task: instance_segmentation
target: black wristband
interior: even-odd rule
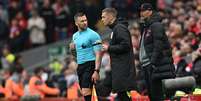
[[[98,73],[101,71],[98,69],[93,70],[96,71]]]

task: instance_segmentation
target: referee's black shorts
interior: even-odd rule
[[[77,73],[79,78],[79,83],[81,88],[92,88],[93,83],[91,79],[92,76],[94,72],[95,66],[95,61],[89,61],[82,64],[79,64],[77,69]]]

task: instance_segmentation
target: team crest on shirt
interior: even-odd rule
[[[146,37],[149,37],[151,35],[151,31],[152,30],[148,29],[146,35]]]
[[[111,32],[110,37],[112,40],[113,36],[113,32]]]

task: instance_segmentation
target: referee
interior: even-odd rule
[[[79,83],[81,88],[82,93],[85,99],[85,101],[91,101],[91,90],[93,82],[96,83],[97,80],[99,80],[99,71],[101,60],[101,39],[98,33],[94,31],[88,27],[88,23],[86,15],[83,13],[77,13],[76,15],[75,13],[74,20],[76,25],[78,29],[78,31],[77,32],[73,34],[72,43],[70,43],[70,49],[76,49],[78,67],[77,71],[79,79]]]

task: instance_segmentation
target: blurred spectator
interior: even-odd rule
[[[51,62],[49,66],[51,70],[52,70],[55,75],[59,75],[60,74],[63,67],[63,66],[59,60],[58,59],[54,59],[52,62],[52,64]]]
[[[7,92],[6,88],[5,87],[5,80],[6,82],[7,78],[8,80],[11,75],[10,71],[8,70],[10,69],[5,69],[3,70],[2,70],[1,74],[2,78],[1,76],[0,87],[0,97],[5,97]]]
[[[55,19],[55,29],[58,36],[59,41],[60,40],[66,38],[67,38],[67,29],[68,31],[67,26],[69,23],[69,9],[67,5],[65,5],[65,1],[63,0],[55,0],[57,1],[53,4],[53,8],[55,13],[56,18]]]
[[[72,57],[74,56],[69,55],[71,56],[68,56],[65,60],[65,66],[62,71],[65,77],[65,79],[67,82],[67,87],[70,87],[73,83],[78,81],[78,77],[76,73],[77,69],[77,63],[76,63],[74,58]]]
[[[39,46],[45,44],[46,40],[45,37],[45,33],[44,31],[46,27],[45,22],[38,14],[37,9],[36,11],[35,9],[31,11],[32,15],[32,16],[33,17],[29,18],[28,23],[28,28],[30,32],[30,37],[31,43],[33,47]]]
[[[65,69],[64,70],[65,79],[67,82],[67,87],[73,86],[72,85],[76,82],[78,82],[78,76],[77,76],[75,71],[71,68],[67,68]]]
[[[47,43],[52,43],[54,41],[55,33],[55,28],[54,30],[55,26],[55,16],[54,11],[51,6],[50,1],[51,0],[44,0],[43,3],[41,10],[40,8],[40,13],[41,17],[43,17],[45,21],[46,25],[45,31],[45,35],[47,40]]]
[[[32,14],[31,13],[32,9],[33,11],[34,9],[39,7],[37,1],[39,0],[26,0],[25,3],[24,11],[26,15],[26,17],[31,17]]]
[[[11,53],[11,52],[8,46],[4,46],[2,49],[2,53],[1,62],[2,66],[1,67],[5,69],[6,69],[10,68],[12,64],[15,60],[15,55]]]
[[[133,49],[134,53],[134,57],[136,72],[137,77],[136,78],[136,82],[138,86],[137,87],[138,91],[142,92],[144,90],[143,85],[144,87],[143,82],[144,82],[143,79],[143,72],[140,66],[139,57],[139,51],[140,35],[140,27],[138,23],[136,22],[132,22],[128,28],[130,32],[132,41]]]
[[[15,60],[13,64],[13,68],[17,69],[20,68],[24,68],[22,62],[23,64],[22,56],[20,55],[16,55],[16,56]]]
[[[182,26],[178,23],[174,21],[172,21],[171,23],[170,21],[169,27],[167,28],[169,28],[167,32],[166,32],[168,36],[168,37],[173,38],[177,38],[181,36],[182,34]]]
[[[44,96],[47,95],[59,95],[60,92],[58,88],[52,88],[48,87],[44,81],[43,82],[42,77],[43,71],[44,73],[43,67],[37,67],[36,69],[35,67],[34,74],[31,78],[29,82],[29,91],[30,95],[38,95],[42,98],[46,97]]]
[[[183,54],[185,54],[186,57],[188,55],[191,54],[192,50],[193,51],[191,46],[191,42],[190,44],[191,40],[189,36],[185,36],[181,41],[180,39],[180,45],[181,43],[180,49]]]
[[[68,56],[65,60],[64,68],[62,68],[62,71],[60,75],[56,78],[54,79],[58,79],[53,81],[56,81],[58,85],[61,92],[60,95],[62,96],[66,96],[66,92],[67,94],[66,89],[68,89],[70,87],[76,82],[78,83],[78,77],[76,73],[77,65],[77,64],[72,56]]]
[[[182,55],[181,51],[177,50],[174,49],[173,52],[173,56],[175,68],[176,76],[179,77],[186,76],[187,74],[186,70],[184,69],[186,68],[188,64],[187,63]]]
[[[21,11],[17,13],[16,18],[18,20],[18,24],[21,30],[26,30],[27,26],[27,20],[24,15],[23,12],[22,13]]]
[[[18,20],[15,18],[13,20],[12,18],[10,29],[9,38],[11,50],[13,52],[17,52],[22,51],[23,47],[23,40],[22,39],[23,35],[22,35]]]
[[[199,20],[198,19],[194,17],[190,17],[188,20],[187,25],[189,33],[190,32],[197,34],[200,32],[200,27],[199,29],[198,24],[195,23]]]
[[[19,36],[20,32],[20,29],[19,28],[17,19],[12,19],[11,23],[11,27],[10,31],[9,38],[12,39],[18,36]]]
[[[24,48],[26,48],[30,45],[29,38],[29,33],[27,28],[28,26],[28,21],[25,16],[23,12],[21,12],[21,11],[17,13],[16,18],[18,20],[18,24],[20,31],[21,37],[19,38],[21,42],[21,45],[20,45],[22,49],[20,50],[24,50]]]
[[[3,6],[3,3],[2,5],[0,1],[0,27],[1,25],[0,30],[0,46],[1,48],[2,44],[5,44],[8,38],[9,29],[8,24],[8,15],[7,8],[6,10]]]
[[[9,77],[6,81],[5,88],[7,92],[6,93],[6,98],[9,100],[19,100],[21,96],[22,97],[24,94],[24,88],[22,80],[23,77],[22,76],[23,68],[12,68],[12,71],[10,68],[11,77]]]
[[[9,2],[9,6],[8,10],[9,14],[9,21],[11,21],[14,17],[15,19],[15,17],[17,13],[17,12],[21,11],[19,4],[19,1],[17,0],[10,0]]]
[[[0,4],[0,19],[6,22],[7,25],[9,22],[8,12],[7,9],[4,8],[2,4]]]
[[[3,41],[7,41],[9,37],[9,33],[8,35],[9,32],[9,29],[7,24],[6,24],[5,20],[1,19],[0,20],[0,40]],[[1,15],[1,14],[0,13],[0,15]]]
[[[75,63],[75,59],[71,56],[70,56],[66,58],[65,61],[66,62],[65,65],[66,65],[62,71],[63,71],[64,76],[66,83],[67,93],[66,91],[67,95],[67,98],[73,100],[80,101],[82,100],[78,100],[80,96],[81,97],[82,96],[78,81],[78,75],[76,74],[77,64]]]

